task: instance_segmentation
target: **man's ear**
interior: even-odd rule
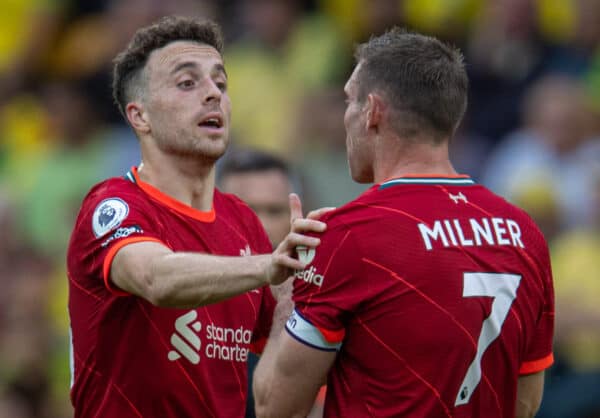
[[[127,118],[129,122],[135,131],[143,134],[147,134],[151,131],[149,122],[143,104],[139,102],[129,102],[125,109]]]
[[[372,129],[379,130],[380,125],[383,120],[384,115],[385,105],[381,97],[382,96],[372,93],[367,96],[367,109],[366,128],[367,130]]]

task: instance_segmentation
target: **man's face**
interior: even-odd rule
[[[236,195],[250,206],[258,216],[274,247],[281,242],[290,230],[290,217],[288,195],[293,190],[287,177],[282,171],[275,169],[270,170],[228,174],[222,180],[220,187],[222,191]]]
[[[222,156],[227,146],[230,121],[231,105],[227,92],[227,79],[222,58],[218,51],[210,46],[188,41],[176,41],[152,52],[145,67],[145,96],[143,100],[143,108],[150,126],[150,135],[163,152],[184,156],[200,156],[209,160],[215,160]]]
[[[347,154],[351,175],[354,180],[360,183],[367,183],[373,181],[372,159],[369,138],[367,138],[367,101],[360,102],[358,99],[358,92],[357,75],[361,64],[359,62],[344,88],[347,100],[347,106],[344,118],[344,122],[346,130],[346,140]]]

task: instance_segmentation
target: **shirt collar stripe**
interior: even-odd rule
[[[462,185],[464,186],[473,185],[476,183],[470,178],[444,178],[441,177],[437,178],[400,178],[387,181],[380,185],[379,189],[384,189],[391,186],[403,184],[425,184],[432,185],[430,184],[457,185]]]

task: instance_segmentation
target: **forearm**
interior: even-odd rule
[[[192,253],[172,253],[153,260],[151,270],[154,300],[158,306],[184,308],[201,306],[213,304],[263,286],[267,284],[265,274],[269,261],[269,255],[242,257],[225,257]]]
[[[535,374],[520,376],[518,380],[517,391],[516,407],[515,418],[533,418],[539,409],[541,403],[544,383],[544,371]]]
[[[271,291],[277,302],[277,304],[273,315],[273,319],[269,339],[276,339],[283,330],[286,322],[289,318],[292,312],[294,305],[292,300],[293,280],[288,280],[285,282],[276,286],[271,286]]]
[[[160,244],[143,242],[125,246],[116,255],[111,265],[110,278],[114,285],[125,291],[141,297],[158,306],[183,308],[196,307],[215,303],[260,287],[266,284],[266,274],[270,261],[270,255],[263,255],[244,257],[229,257],[195,253],[175,253]]]
[[[309,402],[304,405],[295,402],[287,402],[291,398],[272,392],[279,390],[281,385],[288,386],[292,386],[288,378],[281,379],[281,370],[276,370],[277,364],[277,349],[280,343],[281,331],[280,334],[270,337],[266,347],[255,370],[253,378],[253,389],[254,395],[256,416],[260,418],[279,417],[288,417],[292,418],[306,417],[313,403]],[[282,327],[282,332],[285,332]]]

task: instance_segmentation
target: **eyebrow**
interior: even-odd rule
[[[194,62],[190,61],[187,61],[177,64],[170,73],[171,75],[175,74],[180,71],[186,69],[197,69],[198,65]],[[223,64],[217,63],[219,64],[215,64],[211,70],[211,73],[220,72],[224,74],[226,78],[228,77],[225,68]]]
[[[228,78],[227,72],[226,71],[224,65],[219,63],[220,64],[216,64],[213,68],[213,71],[220,72],[222,72],[225,77]]]

